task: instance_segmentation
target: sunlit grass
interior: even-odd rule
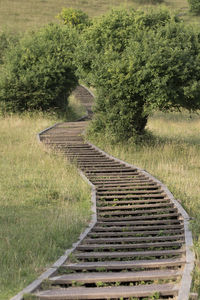
[[[91,141],[109,153],[123,160],[146,170],[165,183],[176,198],[181,200],[183,206],[192,218],[191,225],[193,233],[195,246],[195,250],[197,258],[194,280],[194,290],[198,291],[200,296],[200,207],[200,183],[199,185],[200,174],[200,115],[184,113],[156,113],[149,119],[148,128],[153,133],[153,139],[141,145],[127,144],[118,144],[116,145],[110,144],[109,139],[106,139],[102,136],[95,138],[90,137]]]
[[[15,31],[24,31],[36,28],[50,22],[55,22],[57,21],[55,17],[60,12],[63,7],[71,7],[81,9],[91,16],[91,17],[100,15],[104,13],[114,7],[123,7],[130,8],[128,7],[138,8],[155,7],[155,5],[148,4],[148,1],[130,0],[60,0],[31,0],[27,1],[23,0],[0,0],[0,30],[4,27],[8,27]],[[200,17],[195,17],[190,14],[188,10],[188,0],[164,0],[162,4],[166,6],[181,15],[184,20],[191,23],[200,23]]]
[[[81,179],[75,166],[70,165],[65,159],[45,150],[44,146],[38,143],[36,137],[36,133],[45,128],[59,121],[56,117],[36,113],[31,116],[28,114],[21,116],[14,115],[8,117],[0,118],[0,231],[0,300],[7,300],[33,280],[55,261],[59,256],[63,254],[65,249],[71,246],[72,242],[76,241],[79,234],[88,223],[90,219],[90,190],[86,183]]]

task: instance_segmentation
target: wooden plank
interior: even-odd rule
[[[108,215],[108,216],[112,216],[131,215],[129,216],[134,215],[143,214],[148,215],[146,214],[151,214],[155,213],[155,219],[157,215],[157,214],[162,213],[173,212],[171,213],[179,211],[177,210],[178,209],[173,207],[171,208],[166,208],[166,207],[159,209],[160,208],[154,209],[142,209],[144,210],[136,209],[134,211],[134,207],[129,206],[131,207],[125,209],[125,212],[122,208],[122,211],[119,205],[117,208],[117,211],[114,211],[114,208],[111,212],[110,210],[101,212],[98,214],[100,217]]]
[[[50,281],[54,284],[72,284],[73,282],[90,283],[96,283],[100,281],[103,282],[130,282],[145,281],[152,280],[150,281],[161,279],[159,280],[166,279],[175,279],[181,276],[182,272],[179,270],[171,270],[167,269],[169,270],[158,270],[131,272],[111,272],[113,273],[105,272],[101,272],[83,273],[63,275],[57,276],[50,278]]]
[[[107,188],[97,188],[98,195],[99,194],[105,195],[108,191],[108,194],[114,193],[115,194],[119,192],[119,193],[128,192],[135,192],[140,191],[151,192],[149,191],[156,192],[156,191],[158,192],[162,191],[159,187],[155,186],[144,185],[142,186],[134,186],[128,185],[130,186],[123,186],[121,187],[119,186]]]
[[[110,258],[114,258],[141,257],[147,257],[174,256],[180,255],[185,253],[185,250],[181,249],[177,249],[179,250],[170,250],[150,251],[132,251],[124,252],[126,251],[120,252],[114,252],[116,251],[110,252],[93,252],[81,253],[83,252],[73,254],[74,256],[80,259],[95,259]]]
[[[153,189],[149,190],[144,190],[146,189],[141,190],[129,189],[130,190],[114,191],[104,191],[102,192],[98,190],[97,192],[98,196],[111,195],[118,195],[116,196],[120,195],[133,194],[135,195],[136,194],[163,194],[163,191],[161,189],[151,190]]]
[[[94,270],[98,269],[101,270],[105,269],[112,270],[118,269],[116,270],[133,269],[138,269],[145,268],[143,269],[159,268],[163,268],[180,267],[185,264],[185,259],[175,258],[171,258],[169,259],[163,259],[145,260],[141,260],[119,261],[101,261],[93,262],[73,263],[69,263],[62,266],[62,267],[73,270]]]
[[[144,285],[136,286],[114,287],[90,288],[81,288],[81,287],[57,289],[42,291],[35,294],[39,299],[52,300],[64,300],[71,299],[69,300],[78,299],[102,299],[126,297],[146,297],[153,296],[157,292],[161,296],[174,296],[178,294],[178,286],[171,284],[157,284],[153,285]]]
[[[170,199],[163,198],[161,199],[143,199],[137,200],[139,199],[133,200],[124,200],[122,199],[118,201],[119,200],[113,200],[115,201],[109,200],[105,200],[107,201],[101,200],[103,199],[97,201],[97,206],[98,204],[105,205],[120,205],[129,204],[133,204],[137,205],[141,203],[141,204],[146,205],[153,203],[156,204],[163,203],[164,205],[167,204],[171,203]]]
[[[99,251],[103,249],[111,250],[112,252],[113,248],[115,250],[137,249],[155,248],[172,247],[179,247],[183,245],[183,241],[176,241],[172,242],[164,242],[150,243],[130,244],[94,244],[88,245],[90,244],[85,244],[79,245],[76,249],[79,251],[89,251],[87,250],[94,251]]]
[[[152,198],[156,199],[154,198],[163,198],[167,195],[165,193],[162,193],[158,194],[140,194],[136,195],[132,194],[128,195],[112,196],[105,196],[107,195],[101,196],[97,196],[97,200],[100,199],[106,199],[104,200],[109,199],[131,199],[146,198],[150,199]]]
[[[122,205],[125,204],[121,201],[122,202],[115,201],[117,202],[116,204],[114,200],[113,203],[113,204],[117,206],[98,206],[97,205],[97,210],[99,211],[103,211],[124,210],[136,209],[145,208],[147,209],[152,208],[168,208],[173,207],[174,209],[174,204],[172,203],[167,202],[165,203],[152,204],[146,203],[148,204],[135,205],[135,202],[131,202],[129,203],[134,205]],[[110,204],[109,202],[108,204]]]
[[[97,184],[97,190],[100,189],[105,190],[115,188],[120,188],[132,186],[136,188],[139,186],[144,187],[149,185],[150,186],[154,187],[158,186],[158,187],[160,186],[152,181],[152,180],[145,179],[138,182],[123,182],[119,183],[111,182],[105,182],[101,184]]]
[[[104,166],[103,168],[100,166],[95,168],[90,166],[89,165],[89,170],[85,170],[86,175],[87,174],[100,173],[119,172],[119,174],[122,173],[126,173],[133,172],[137,171],[137,169],[127,168],[129,167],[117,166],[111,166],[113,167],[108,166]]]
[[[90,234],[96,233],[99,232],[113,232],[113,235],[116,231],[120,233],[120,231],[125,233],[130,230],[134,235],[134,232],[138,232],[142,233],[144,230],[144,232],[148,230],[150,231],[153,230],[158,230],[159,232],[165,230],[184,230],[184,224],[178,225],[172,224],[174,225],[157,225],[135,226],[127,225],[126,227],[118,225],[119,226],[110,226],[106,227],[95,225],[95,227],[91,230]]]
[[[128,221],[141,220],[141,219],[145,220],[149,219],[150,220],[163,219],[164,222],[164,218],[172,218],[176,217],[177,218],[181,216],[181,214],[177,213],[172,213],[166,214],[162,213],[164,214],[154,215],[146,215],[129,217],[124,216],[112,217],[102,217],[98,216],[98,221],[111,222],[120,221]]]
[[[112,232],[109,231],[105,232],[95,232],[93,231],[88,234],[88,237],[106,237],[106,236],[110,237],[115,236],[115,237],[122,236],[120,237],[126,236],[143,235],[141,236],[150,235],[157,235],[166,234],[168,235],[176,233],[179,234],[184,233],[184,229],[171,229],[173,230],[167,229],[169,230],[158,230],[140,231],[130,231]]]
[[[137,225],[141,225],[148,224],[146,225],[155,224],[181,224],[182,222],[182,220],[175,219],[165,220],[161,219],[163,220],[150,220],[132,221],[126,222],[122,221],[114,222],[114,224],[111,220],[111,222],[105,222],[97,221],[96,225],[110,226],[117,225],[122,226]]]
[[[90,244],[93,243],[111,243],[111,242],[115,243],[120,242],[118,243],[125,242],[138,242],[145,241],[143,242],[150,241],[170,241],[175,240],[177,241],[184,240],[184,234],[179,234],[181,235],[165,236],[159,236],[139,237],[123,237],[117,238],[119,237],[113,238],[86,238],[84,239],[84,243]]]

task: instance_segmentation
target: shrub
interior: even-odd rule
[[[5,57],[5,62],[3,66],[3,71],[0,77],[0,101],[6,110],[14,111],[19,111],[39,109],[46,110],[50,108],[56,108],[63,109],[67,104],[67,97],[77,84],[77,78],[74,74],[75,70],[73,63],[73,53],[76,41],[76,33],[73,29],[66,26],[62,26],[50,24],[36,32],[30,33],[20,40],[16,47],[12,47]]]
[[[190,7],[190,11],[195,14],[198,15],[200,14],[200,1],[198,0],[188,0],[189,5]]]
[[[71,8],[63,8],[61,12],[57,17],[59,19],[66,25],[69,25],[78,29],[83,29],[85,26],[90,25],[90,21],[88,15],[85,13],[83,11]]]
[[[123,10],[112,12],[93,24],[82,36],[82,41],[77,50],[78,70],[84,80],[85,77],[88,83],[96,87],[97,95],[95,108],[96,116],[92,127],[97,131],[105,131],[116,139],[124,140],[134,136],[143,134],[149,115],[155,109],[165,110],[170,109],[178,109],[182,107],[192,110],[200,108],[200,75],[199,44],[197,35],[165,10],[143,12],[139,11],[127,11]]]
[[[3,62],[3,58],[8,48],[11,47],[11,46],[16,44],[19,38],[18,35],[15,34],[15,35],[10,32],[7,30],[5,31],[0,32],[0,64],[4,63]]]

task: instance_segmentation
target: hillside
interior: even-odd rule
[[[95,16],[100,15],[113,7],[117,7],[121,6],[128,7],[135,7],[133,8],[156,6],[149,3],[153,0],[74,0],[76,1],[68,0],[31,0],[27,1],[23,0],[0,0],[0,29],[7,27],[14,31],[24,31],[28,29],[33,29],[44,24],[51,22],[56,22],[55,16],[60,12],[63,7],[71,7],[80,9],[80,8],[91,16]],[[164,0],[162,5],[165,5],[183,17],[185,21],[193,23],[200,23],[200,18],[192,16],[188,11],[188,4],[187,0]]]

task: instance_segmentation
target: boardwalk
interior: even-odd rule
[[[93,145],[84,141],[82,134],[88,124],[91,114],[92,97],[86,89],[79,87],[76,91],[76,95],[86,106],[89,114],[82,121],[58,124],[40,134],[40,139],[48,147],[52,147],[63,154],[76,165],[93,187],[93,205],[96,205],[96,217],[93,223],[77,244],[70,255],[54,273],[49,279],[47,288],[39,288],[33,293],[39,299],[60,300],[69,299],[174,299],[185,300],[189,299],[189,294],[191,279],[190,273],[193,267],[193,254],[190,249],[192,243],[191,234],[188,228],[188,216],[164,185],[144,171],[111,157]]]

